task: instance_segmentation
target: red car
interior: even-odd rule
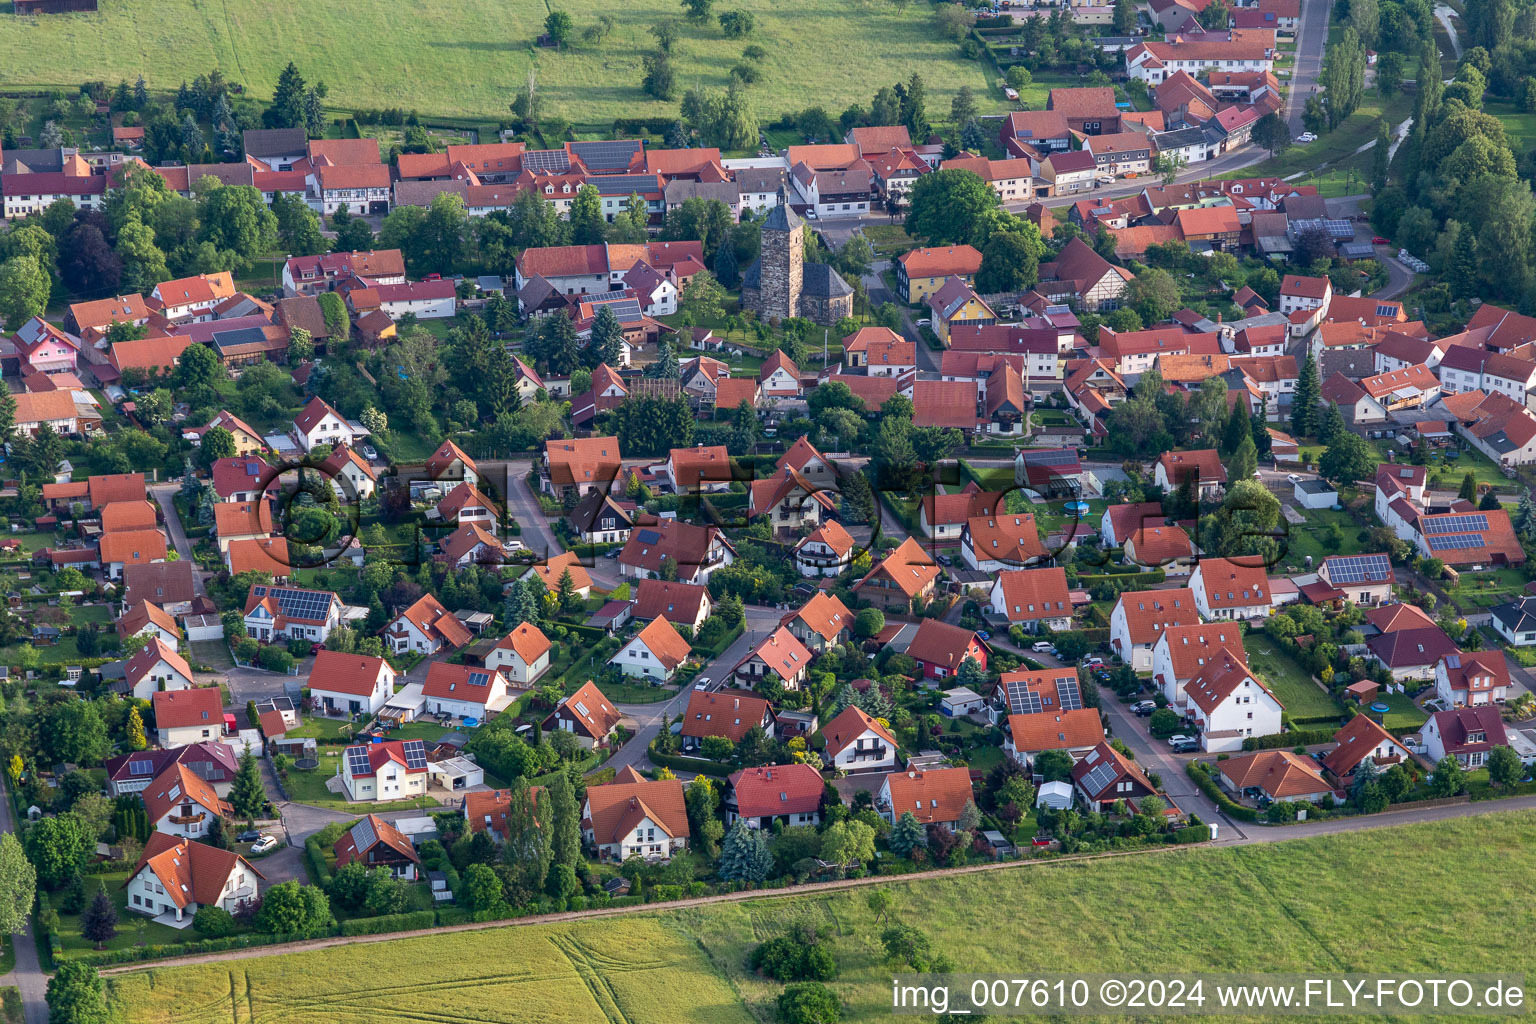
[[[1391,244],[1388,238],[1377,236],[1372,239],[1372,245],[1387,245]]]

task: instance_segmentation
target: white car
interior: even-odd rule
[[[276,848],[279,844],[279,840],[274,836],[270,834],[265,834],[255,843],[254,843],[251,850],[252,854],[260,854],[268,852]]]
[[[931,326],[932,322],[931,318],[920,318],[915,321],[916,326]]]
[[[1051,643],[1047,641],[1036,642],[1032,646],[1032,652],[1040,653],[1056,654],[1056,647]]]
[[[1305,132],[1295,138],[1295,142],[1303,144],[1310,143],[1317,140],[1317,136],[1313,133],[1309,132]]]
[[[1302,478],[1297,474],[1293,473],[1288,475],[1287,478],[1288,482],[1295,484],[1300,482]]]

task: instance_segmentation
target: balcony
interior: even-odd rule
[[[853,763],[861,763],[867,761],[877,761],[885,759],[890,749],[884,745],[871,748],[857,750],[852,757]]]
[[[171,815],[168,820],[172,825],[192,825],[200,823],[207,817],[205,813],[200,812],[195,814],[185,815]]]

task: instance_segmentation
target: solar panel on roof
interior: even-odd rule
[[[281,614],[290,618],[313,620],[323,620],[327,617],[333,597],[330,592],[273,588],[272,594],[277,600]]]
[[[1478,534],[1434,534],[1427,538],[1431,550],[1466,550],[1484,546],[1484,541],[1482,536]]]
[[[1112,761],[1107,760],[1092,769],[1083,779],[1082,786],[1085,792],[1095,794],[1102,792],[1114,779],[1117,773],[1116,766]]]
[[[641,308],[637,299],[631,298],[625,298],[599,304],[610,309],[620,323],[632,323],[638,321],[642,318]]]
[[[1039,694],[1026,688],[1025,684],[1018,682],[1010,682],[1007,691],[1010,712],[1016,714],[1037,714],[1043,712],[1043,703]]]
[[[1074,466],[1079,464],[1079,459],[1077,454],[1074,450],[1066,449],[1026,451],[1022,452],[1023,460],[1026,466]]]
[[[360,852],[366,851],[378,841],[371,820],[365,817],[357,822],[352,829],[352,836],[356,849]]]
[[[1367,580],[1378,580],[1386,578],[1390,571],[1388,558],[1384,555],[1362,555],[1354,556],[1330,557],[1325,563],[1331,580],[1334,584],[1347,583],[1357,583]]]
[[[1397,309],[1395,306],[1379,304],[1376,308],[1377,316],[1392,317],[1397,314]]]
[[[1057,680],[1057,687],[1061,710],[1066,711],[1078,710],[1084,708],[1078,679],[1074,678],[1061,678]]]
[[[482,686],[488,685],[489,679],[489,674],[484,672],[471,672],[468,676],[469,685]]]
[[[523,167],[534,171],[551,172],[562,172],[568,170],[570,166],[569,155],[563,150],[539,150],[526,152],[523,156]]]
[[[570,151],[576,153],[591,170],[611,169],[620,169],[628,167],[633,157],[639,150],[640,145],[638,141],[604,141],[574,142],[570,144]]]
[[[1461,660],[1459,654],[1452,654],[1445,656],[1445,662],[1448,668],[1457,669],[1461,668]]]
[[[1427,520],[1423,523],[1423,531],[1426,535],[1489,529],[1486,515],[1479,513],[1467,513],[1458,515],[1441,517]]]
[[[371,774],[371,767],[366,747],[360,746],[348,747],[346,753],[348,764],[348,770],[351,775],[358,776]]]
[[[402,752],[406,759],[406,766],[408,770],[424,769],[427,764],[426,752],[423,741],[419,740],[404,741]]]

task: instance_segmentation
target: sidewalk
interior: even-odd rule
[[[16,967],[9,973],[0,977],[0,986],[14,986],[20,990],[24,1006],[26,1024],[48,1024],[49,1014],[45,999],[47,979],[41,969],[36,946],[32,933],[32,922],[29,916],[25,929],[9,938],[16,953]],[[10,802],[4,786],[0,783],[0,831],[15,832]]]

